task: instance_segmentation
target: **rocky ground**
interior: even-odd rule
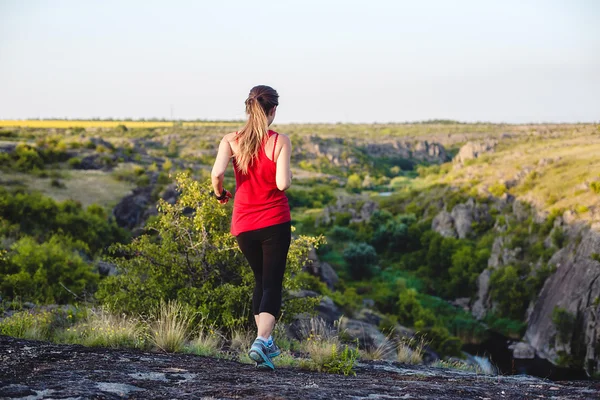
[[[274,372],[258,370],[252,366],[229,361],[182,354],[162,354],[129,350],[117,350],[23,340],[0,336],[0,399],[113,399],[123,398],[156,399],[341,399],[385,399],[389,398],[418,399],[587,399],[600,398],[600,382],[587,381],[555,382],[524,376],[484,376],[455,370],[377,362],[359,365],[356,376],[344,376],[281,368]]]

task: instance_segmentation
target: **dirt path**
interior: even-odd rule
[[[542,398],[565,399],[589,399],[600,398],[600,382],[553,382],[529,377],[479,376],[459,371],[388,363],[371,363],[359,366],[356,378],[291,369],[279,369],[274,372],[258,371],[252,366],[229,361],[179,354],[163,354],[125,350],[115,350],[23,340],[0,336],[0,399],[117,399],[121,398],[146,399],[388,399],[533,399]]]

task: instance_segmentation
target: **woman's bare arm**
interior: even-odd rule
[[[214,164],[212,169],[211,176],[214,193],[218,196],[220,196],[223,190],[223,184],[225,172],[228,166],[230,158],[232,157],[232,152],[231,147],[226,137],[221,140],[219,147],[217,156]]]
[[[292,176],[291,171],[291,142],[289,138],[285,135],[280,135],[279,139],[282,146],[276,161],[276,183],[279,190],[283,191],[287,189],[291,186],[291,180]]]

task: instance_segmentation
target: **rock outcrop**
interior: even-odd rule
[[[303,268],[303,270],[318,278],[327,285],[328,288],[333,290],[335,286],[339,280],[337,274],[331,265],[325,262],[320,261],[314,249],[309,252],[307,261]]]
[[[461,147],[458,154],[455,156],[454,161],[457,163],[463,164],[465,161],[475,159],[481,156],[482,154],[493,151],[496,145],[497,145],[497,141],[493,140],[488,140],[488,141],[477,143],[473,142],[469,142]]]
[[[412,366],[393,362],[362,362],[357,366],[356,376],[346,376],[281,367],[272,374],[232,360],[204,357],[187,354],[158,353],[56,344],[15,339],[0,335],[0,398],[9,400],[16,399],[86,398],[103,399],[180,399],[184,398],[205,399],[260,399],[271,398],[295,400],[318,399],[374,399],[397,398],[449,400],[507,398],[549,398],[581,400],[595,398],[600,390],[600,383],[591,381],[556,382],[525,376],[490,376],[448,368],[437,368],[421,365]]]
[[[487,204],[476,204],[474,199],[470,198],[466,203],[455,205],[449,214],[446,210],[440,211],[432,221],[432,229],[445,237],[457,237],[461,239],[466,239],[471,235],[474,223],[492,223]]]
[[[373,214],[378,208],[378,204],[371,200],[361,198],[345,196],[339,196],[335,204],[326,206],[321,215],[316,222],[317,226],[321,224],[328,225],[333,222],[335,222],[336,214],[341,213],[350,213],[350,218],[349,222],[354,223],[358,223],[369,220]]]
[[[563,227],[569,235],[568,245],[553,255],[549,262],[557,267],[556,272],[547,280],[538,297],[529,318],[525,339],[535,350],[540,357],[556,362],[561,354],[565,354],[581,362],[589,373],[600,370],[600,263],[593,255],[600,252],[600,234],[589,227],[582,224]],[[555,307],[564,310],[572,316],[574,325],[569,338],[566,343],[562,341],[552,317]]]
[[[422,140],[407,139],[403,140],[381,138],[377,143],[339,138],[326,138],[314,136],[303,139],[301,144],[294,147],[294,157],[305,159],[325,158],[333,165],[337,167],[349,167],[361,162],[361,153],[376,158],[382,158],[412,160],[416,162],[443,163],[450,159],[443,145],[439,143]]]

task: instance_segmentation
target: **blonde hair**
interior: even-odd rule
[[[260,85],[252,88],[245,102],[248,119],[244,127],[237,134],[238,151],[235,156],[237,165],[242,173],[247,174],[250,167],[258,157],[260,151],[268,139],[268,119],[267,115],[278,105],[278,94],[273,88],[264,85]]]

